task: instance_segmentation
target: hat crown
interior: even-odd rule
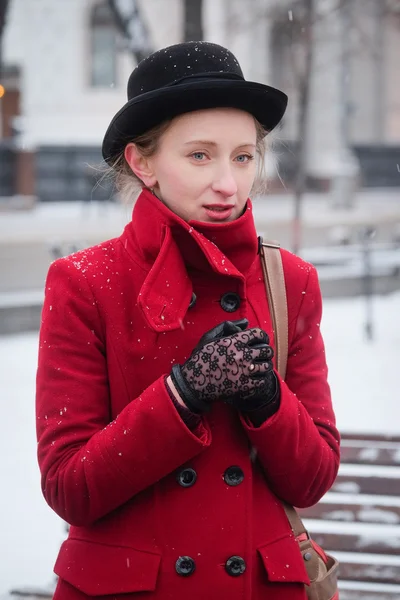
[[[186,42],[167,47],[152,54],[141,61],[131,74],[127,85],[128,101],[142,94],[172,85],[177,82],[188,77],[204,76],[215,77],[223,77],[235,79],[244,79],[243,73],[235,56],[227,49],[217,44],[206,42]]]

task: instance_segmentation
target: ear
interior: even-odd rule
[[[141,155],[137,147],[134,143],[130,143],[125,147],[124,154],[126,160],[133,172],[144,184],[147,188],[153,188],[157,185],[157,180],[150,165],[149,160]]]

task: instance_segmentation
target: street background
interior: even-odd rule
[[[247,78],[283,88],[289,95],[289,109],[266,154],[266,193],[253,199],[258,234],[277,241],[317,266],[324,298],[323,327],[334,403],[340,431],[400,435],[400,409],[396,376],[400,341],[400,75],[400,2],[396,0],[55,0],[0,0],[0,387],[3,411],[0,421],[0,478],[3,492],[0,499],[0,598],[22,588],[49,590],[55,582],[51,571],[60,545],[66,534],[65,525],[47,506],[42,498],[36,456],[34,403],[38,336],[45,278],[51,260],[118,235],[130,218],[134,199],[123,202],[108,179],[100,182],[100,144],[109,121],[126,100],[126,81],[135,64],[152,50],[185,40],[208,40],[228,46],[237,56]],[[396,591],[400,598],[400,573]],[[393,558],[400,569],[400,555]]]

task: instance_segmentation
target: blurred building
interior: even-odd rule
[[[26,194],[37,195],[42,201],[108,198],[111,192],[106,185],[94,188],[102,138],[110,119],[125,101],[127,79],[135,63],[132,51],[122,35],[107,0],[11,0],[3,42],[4,64],[2,77],[5,93],[0,102],[0,142],[1,146],[0,195]],[[400,185],[400,70],[397,65],[400,54],[400,5],[396,0],[352,0],[350,9],[343,14],[336,5],[341,0],[317,0],[319,14],[316,29],[309,115],[310,144],[307,152],[309,173],[316,181],[327,182],[343,167],[344,150],[350,149],[360,161],[364,185]],[[295,153],[298,134],[298,89],[293,70],[293,56],[303,51],[298,40],[293,34],[296,18],[295,2],[271,0],[203,0],[202,30],[204,39],[226,45],[237,55],[247,78],[263,81],[284,89],[290,95],[290,107],[276,141],[291,152],[282,150],[281,162],[284,177],[291,182],[291,158]],[[184,40],[187,3],[183,0],[138,0],[141,17],[146,25],[151,47],[156,49]],[[125,8],[132,1],[124,0]]]

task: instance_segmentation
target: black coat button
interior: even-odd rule
[[[220,304],[223,310],[227,312],[235,312],[239,308],[241,301],[240,297],[237,293],[233,292],[227,292],[222,296],[220,300]]]
[[[197,474],[195,470],[191,468],[187,468],[180,471],[177,476],[177,480],[179,484],[183,487],[191,487],[195,482],[197,478]]]
[[[246,569],[246,564],[243,558],[239,556],[231,556],[226,562],[225,567],[226,571],[230,576],[235,577],[242,575]]]
[[[189,305],[189,309],[193,308],[196,303],[197,299],[197,297],[195,293],[193,292],[191,300]]]
[[[180,556],[177,560],[175,565],[176,571],[179,575],[186,577],[191,575],[195,570],[195,562],[191,557],[187,556]]]
[[[241,468],[237,466],[232,466],[228,468],[227,468],[224,474],[224,479],[227,484],[231,486],[236,486],[242,483],[244,479],[244,474]]]

